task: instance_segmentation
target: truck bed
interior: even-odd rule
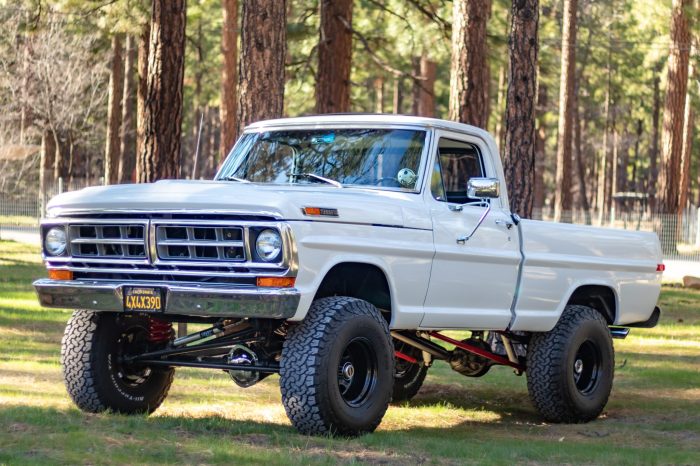
[[[515,316],[510,328],[514,330],[548,331],[553,328],[573,292],[582,285],[591,286],[599,285],[611,288],[615,294],[615,313],[614,324],[621,325],[644,321],[649,318],[660,293],[661,273],[657,272],[658,265],[662,263],[662,254],[658,238],[654,233],[622,230],[531,220],[522,220],[519,226],[523,259],[514,310]]]

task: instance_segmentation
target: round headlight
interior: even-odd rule
[[[259,234],[256,241],[256,251],[258,256],[265,261],[272,261],[278,257],[281,251],[282,245],[282,240],[279,233],[277,231],[270,229],[266,229]]]
[[[44,243],[46,252],[52,256],[57,256],[63,254],[66,249],[67,243],[66,234],[64,229],[55,227],[56,228],[52,228],[47,232]]]

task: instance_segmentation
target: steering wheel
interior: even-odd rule
[[[390,181],[394,183],[394,187],[400,187],[400,183],[399,183],[397,178],[395,177],[383,177],[375,181],[375,185],[377,186],[381,186],[384,182],[386,182]]]

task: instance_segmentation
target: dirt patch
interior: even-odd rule
[[[37,431],[34,427],[28,424],[24,423],[11,423],[7,428],[8,433],[31,433]]]
[[[307,443],[302,446],[292,447],[291,450],[300,454],[321,457],[333,457],[339,465],[356,462],[374,465],[421,465],[428,462],[435,463],[426,456],[402,454],[392,450],[378,451],[356,446],[351,443],[341,444],[324,444],[323,440],[309,438]],[[277,445],[271,435],[256,433],[233,436],[233,441],[255,447],[272,447],[277,446],[283,449],[283,445]],[[442,461],[437,464],[458,464]]]

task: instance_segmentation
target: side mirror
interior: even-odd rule
[[[495,178],[469,178],[467,186],[467,197],[474,199],[485,199],[498,198],[500,195],[500,181]]]

